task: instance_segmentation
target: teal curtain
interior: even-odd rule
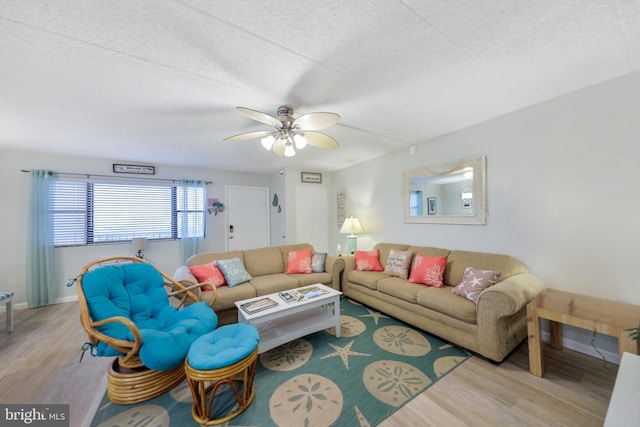
[[[183,264],[191,256],[201,252],[204,238],[200,235],[205,219],[205,209],[206,185],[204,181],[181,180],[181,200],[178,200],[178,207],[181,212],[179,218],[180,236],[180,254]],[[202,195],[202,198],[197,197],[198,193]]]
[[[29,307],[38,307],[54,303],[58,295],[58,287],[56,282],[55,265],[55,249],[53,235],[53,217],[50,209],[55,175],[49,171],[41,170],[31,170],[31,184],[29,204],[27,238],[26,275],[27,298]]]

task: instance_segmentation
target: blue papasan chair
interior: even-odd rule
[[[162,394],[179,384],[185,378],[184,361],[191,345],[197,338],[216,329],[218,321],[217,315],[207,303],[199,301],[195,294],[145,260],[134,257],[117,256],[96,260],[85,266],[76,279],[80,309],[80,320],[89,337],[89,342],[83,346],[83,351],[90,349],[93,356],[111,356],[115,358],[108,371],[108,396],[110,401],[119,404],[131,404],[149,400]]]

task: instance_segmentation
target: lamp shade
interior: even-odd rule
[[[133,250],[136,251],[144,251],[146,247],[146,238],[142,237],[143,238],[133,238],[132,241]]]
[[[352,235],[357,234],[364,233],[364,230],[361,225],[358,219],[352,216],[347,218],[341,228],[340,233],[346,234],[348,233]]]

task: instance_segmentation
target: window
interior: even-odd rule
[[[182,187],[173,184],[117,183],[77,181],[60,179],[55,182],[52,197],[54,240],[56,246],[86,245],[102,243],[129,241],[136,237],[145,237],[149,239],[179,239],[183,237],[205,237],[205,191],[203,186]]]
[[[422,193],[421,189],[416,191],[411,191],[409,194],[409,216],[419,216],[423,214],[422,203]]]

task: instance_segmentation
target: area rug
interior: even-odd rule
[[[341,337],[337,339],[333,328],[301,338],[261,354],[255,378],[255,398],[247,410],[224,426],[375,426],[467,359],[469,355],[466,351],[388,316],[343,297],[341,301]],[[191,416],[192,397],[186,381],[169,392],[152,400],[136,405],[118,405],[110,403],[105,395],[92,423],[93,427],[132,426],[149,426],[158,427],[198,425]],[[216,405],[218,414],[229,413],[233,408],[230,391],[220,391]]]

